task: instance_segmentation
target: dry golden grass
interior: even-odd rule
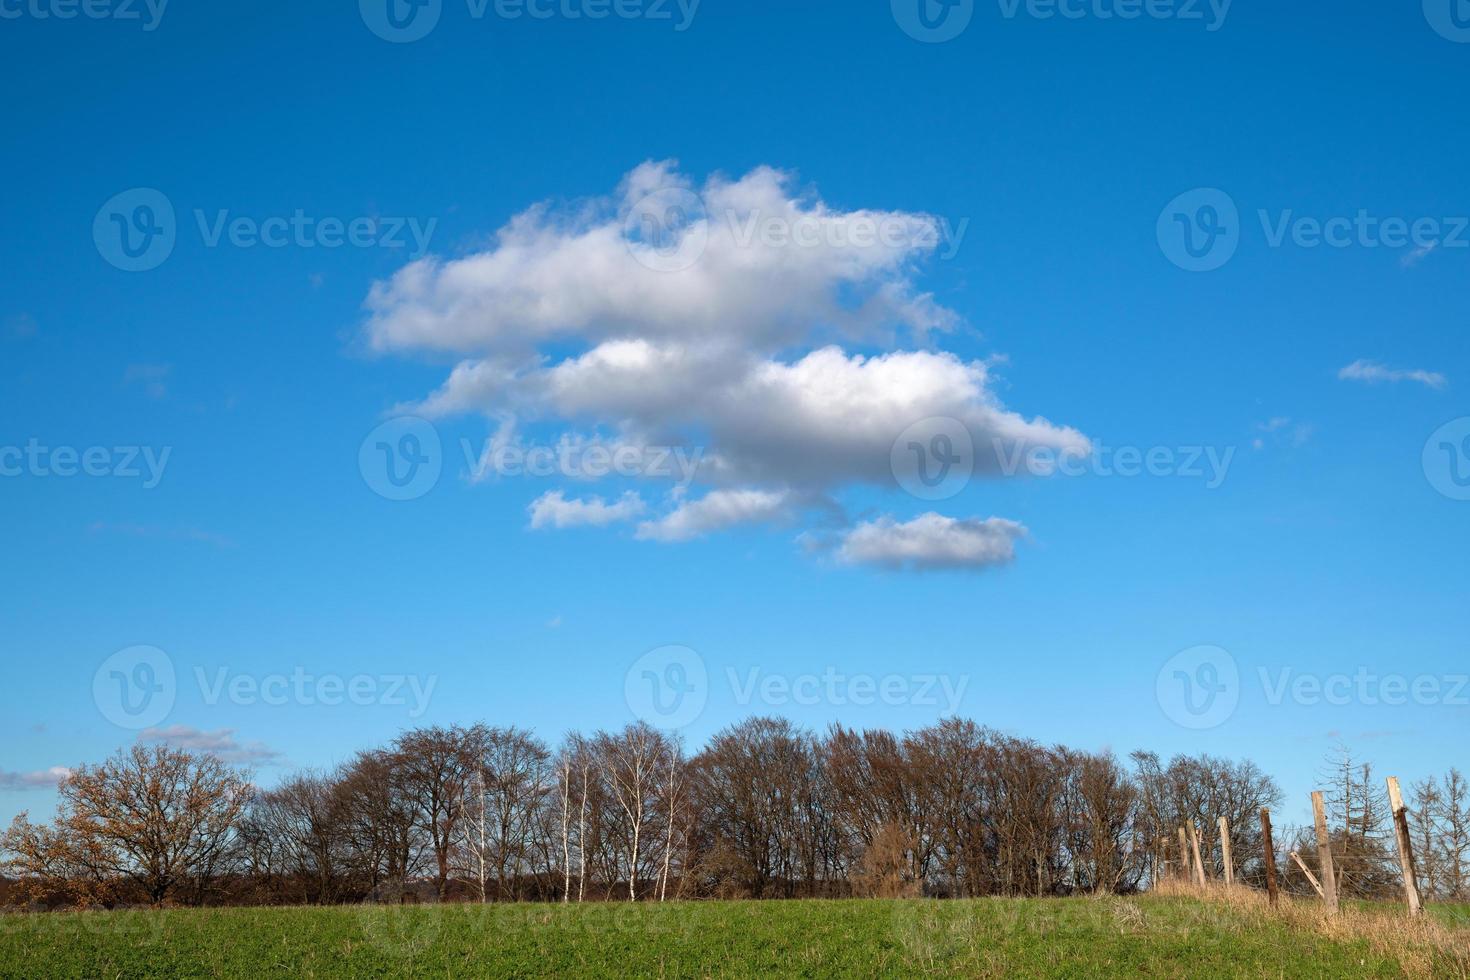
[[[1411,917],[1405,907],[1382,903],[1344,902],[1337,915],[1330,914],[1320,899],[1281,895],[1277,907],[1271,908],[1266,893],[1253,888],[1212,883],[1201,886],[1176,880],[1157,883],[1150,895],[1185,898],[1227,907],[1234,916],[1257,921],[1270,920],[1335,941],[1354,940],[1365,942],[1374,952],[1398,961],[1406,973],[1415,976],[1470,978],[1470,931],[1453,929],[1427,913]]]

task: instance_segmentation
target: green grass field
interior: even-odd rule
[[[14,915],[0,917],[0,977],[287,976],[732,976],[887,976],[1080,977],[1394,976],[1426,972],[1422,956],[1416,967],[1379,942],[1361,938],[1333,938],[1227,905],[1184,898],[1058,900],[705,902],[662,905],[336,907]],[[1463,976],[1464,961],[1436,958],[1428,973]],[[1465,909],[1435,913],[1464,929]]]

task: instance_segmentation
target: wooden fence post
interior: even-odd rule
[[[1265,870],[1269,904],[1274,907],[1278,902],[1278,888],[1273,839],[1269,811],[1266,807],[1259,810],[1263,841],[1263,846],[1265,861]]]
[[[1300,856],[1296,851],[1292,851],[1289,856],[1298,866],[1307,878],[1309,882],[1317,893],[1319,897],[1325,897],[1322,886],[1316,877],[1306,865]]]
[[[1227,887],[1234,885],[1234,874],[1228,820],[1225,816],[1219,816],[1218,823],[1220,836],[1224,879]]]
[[[1422,911],[1421,897],[1419,892],[1406,809],[1397,777],[1389,776],[1386,780],[1393,819],[1398,853],[1407,904],[1411,915],[1419,915]]]
[[[1339,908],[1337,881],[1325,813],[1323,794],[1319,791],[1314,791],[1312,795],[1315,829],[1318,847],[1319,867],[1321,874],[1320,888],[1329,913],[1336,914]]]
[[[1201,857],[1198,828],[1196,822],[1191,818],[1188,823],[1189,840],[1196,873],[1196,883],[1202,887],[1207,883]]]

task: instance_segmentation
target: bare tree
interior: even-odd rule
[[[473,755],[472,746],[476,734],[457,725],[448,728],[434,727],[412,730],[401,735],[395,740],[390,761],[414,805],[420,826],[427,831],[435,868],[435,882],[438,895],[442,898],[446,891],[451,869],[451,854],[456,842],[464,807]]]

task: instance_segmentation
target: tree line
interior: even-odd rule
[[[692,755],[677,737],[638,722],[619,731],[568,735],[554,747],[524,729],[482,725],[417,728],[330,771],[298,771],[268,790],[217,758],[166,746],[134,746],[97,765],[79,767],[60,784],[57,815],[46,825],[20,814],[0,841],[13,899],[41,905],[206,904],[310,904],[425,901],[559,901],[878,896],[1033,896],[1136,892],[1178,869],[1177,830],[1191,820],[1200,830],[1205,863],[1219,868],[1224,849],[1210,834],[1226,816],[1237,879],[1254,884],[1265,880],[1258,811],[1281,803],[1281,790],[1256,764],[1201,755],[1162,759],[1144,751],[1126,758],[1049,746],[953,718],[903,734],[836,726],[816,734],[781,718],[757,717],[729,726]],[[1398,886],[1386,809],[1368,768],[1343,753],[1331,769],[1334,840],[1346,895],[1391,895]],[[1470,810],[1464,778],[1454,772],[1416,787],[1413,820],[1429,897],[1470,899]],[[1309,886],[1285,854],[1316,855],[1303,831],[1287,831],[1276,861],[1285,887],[1305,892]]]

